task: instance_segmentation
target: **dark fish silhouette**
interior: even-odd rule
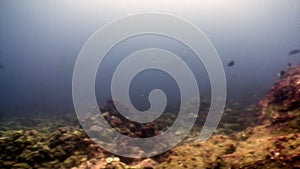
[[[290,50],[289,55],[293,55],[299,53],[300,53],[300,49],[295,49],[291,51]]]
[[[232,59],[227,65],[229,66],[227,67],[232,67],[235,63]]]
[[[4,64],[3,66],[0,62],[0,69],[3,70],[4,70]]]
[[[288,61],[288,66],[291,67],[293,65],[289,62]]]
[[[283,70],[278,73],[279,78],[283,78],[283,76],[287,73]]]

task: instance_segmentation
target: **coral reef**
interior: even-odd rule
[[[10,127],[0,126],[0,168],[61,168],[84,169],[146,169],[156,168],[160,169],[179,168],[246,169],[254,168],[269,169],[281,169],[300,168],[300,65],[289,69],[258,104],[259,110],[255,105],[251,105],[242,110],[237,103],[226,108],[221,122],[215,134],[205,142],[198,142],[200,126],[195,126],[193,130],[179,145],[165,153],[154,157],[143,159],[133,159],[116,156],[103,150],[87,136],[76,122],[70,116],[64,121],[52,120],[30,120],[25,123],[33,126],[25,127],[9,122]],[[164,130],[166,126],[170,126],[176,117],[174,113],[165,113],[162,118],[150,123],[142,124],[132,122],[123,117],[114,107],[113,102],[110,102],[106,105],[100,107],[103,116],[114,129],[123,134],[133,137],[152,137]],[[98,115],[88,113],[85,118],[85,124],[92,136],[104,138],[108,141],[113,140],[97,121]],[[206,113],[199,112],[197,122],[202,124]],[[120,151],[126,151],[127,143],[116,148]],[[198,113],[188,113],[186,118],[198,116]],[[134,153],[138,153],[145,150],[138,150]]]
[[[169,157],[163,162],[155,167],[158,168],[209,168],[242,168],[246,169],[253,168],[274,169],[284,168],[288,169],[293,168],[300,168],[300,119],[300,66],[290,68],[280,80],[272,88],[266,95],[264,99],[259,104],[260,110],[256,113],[258,116],[258,125],[250,127],[242,131],[237,132],[231,137],[219,135],[214,135],[207,141],[203,143],[193,142],[187,144],[183,143],[170,151]],[[227,109],[227,112],[232,110]]]
[[[159,131],[157,127],[156,123],[152,122],[146,123],[140,124],[142,123],[133,122],[129,120],[120,114],[114,105],[114,103],[111,99],[105,106],[101,106],[100,109],[102,114],[106,120],[110,125],[112,127],[121,133],[128,136],[136,138],[143,138],[152,137],[159,134]]]
[[[102,124],[99,119],[101,114],[93,113],[87,113],[83,119],[82,124],[90,137],[95,141],[100,144],[104,144],[115,149],[120,154],[130,152],[134,155],[131,156],[139,156],[139,154],[147,153],[148,150],[152,151],[156,145],[152,144],[146,144],[142,146],[135,145],[130,139],[126,140],[122,139],[122,142],[118,144],[113,144],[116,140],[120,139],[118,135],[113,134],[113,129],[123,135],[129,136],[135,138],[144,138],[151,137],[157,135],[161,131],[157,127],[156,122],[141,123],[133,122],[122,116],[115,107],[112,101],[109,101],[105,106],[101,106],[100,109],[103,117],[112,128],[108,128]]]
[[[258,121],[260,124],[264,124],[270,127],[277,128],[277,132],[298,132],[300,131],[299,127],[300,123],[300,110],[299,112],[300,106],[300,66],[295,66],[288,69],[281,79],[276,83],[274,85],[270,91],[266,95],[264,99],[259,102],[259,106],[261,107],[259,114]]]
[[[51,132],[39,131],[34,129],[32,130],[17,130],[1,131],[0,136],[0,148],[2,153],[0,155],[0,168],[58,168],[62,166],[69,167],[80,164],[81,162],[85,161],[95,152],[99,150],[94,146],[92,146],[91,141],[87,139],[85,133],[81,129],[62,127],[55,130],[57,131]]]
[[[262,109],[262,112],[264,112],[271,106],[277,110],[277,111],[284,112],[299,108],[300,106],[300,66],[295,66],[288,69],[281,78],[281,80],[274,84],[274,85],[270,91],[268,92],[263,100],[261,100],[259,104]]]

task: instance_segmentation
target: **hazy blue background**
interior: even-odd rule
[[[2,0],[0,4],[0,62],[5,68],[0,70],[0,113],[15,112],[19,113],[39,111],[58,113],[73,111],[71,91],[72,72],[77,57],[86,40],[99,28],[110,21],[126,15],[142,12],[163,12],[183,17],[196,25],[207,34],[219,53],[224,64],[227,77],[229,100],[236,101],[255,102],[262,97],[265,93],[278,78],[277,73],[287,68],[287,63],[300,64],[300,54],[288,56],[289,51],[296,48],[300,48],[300,0],[276,0],[264,1],[258,0],[214,1],[188,1],[180,3],[169,0],[162,2],[155,0],[144,3],[138,0],[128,1],[72,1],[68,0],[62,1],[54,0],[48,1],[30,0],[26,1]],[[113,54],[122,55],[139,45],[149,39],[148,43],[153,44],[159,39],[151,37],[144,37],[127,43],[132,45],[128,48],[122,47]],[[180,55],[189,58],[189,53],[169,40],[165,39],[156,44],[175,50]],[[209,91],[209,85],[206,80],[201,87],[201,92]],[[96,81],[97,91],[106,87],[100,81]],[[227,63],[233,59],[236,64],[232,67],[227,67]],[[142,92],[140,88],[136,93],[137,97]],[[203,82],[207,78],[205,75],[201,76]],[[109,70],[111,62],[106,66]],[[140,78],[144,83],[147,79]],[[160,76],[161,80],[167,78]],[[172,89],[177,89],[173,84]],[[144,84],[150,84],[149,80]],[[199,70],[203,69],[200,64]]]

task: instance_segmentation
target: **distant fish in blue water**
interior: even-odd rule
[[[291,67],[293,65],[289,62],[288,61],[288,66]]]
[[[4,65],[0,63],[0,70],[4,70]]]
[[[293,55],[299,53],[300,53],[300,49],[293,49],[295,50],[291,50],[289,53],[289,55]]]
[[[232,67],[235,63],[232,59],[227,65],[229,66],[227,67]]]

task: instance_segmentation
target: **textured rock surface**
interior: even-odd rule
[[[182,168],[245,169],[255,168],[268,169],[282,169],[300,168],[300,82],[300,66],[290,68],[282,78],[272,88],[266,95],[266,97],[259,103],[260,109],[256,109],[255,106],[249,106],[242,112],[235,112],[235,108],[227,107],[221,123],[215,135],[205,142],[199,142],[197,133],[200,129],[195,126],[196,132],[191,132],[184,141],[171,150],[161,155],[155,157],[143,159],[133,159],[118,157],[104,151],[90,139],[85,134],[81,128],[72,120],[72,124],[65,122],[53,120],[43,121],[35,119],[27,122],[32,127],[21,127],[24,125],[16,125],[10,123],[10,127],[0,126],[0,168],[61,168],[84,169],[111,169],[174,168],[178,169]],[[159,134],[160,127],[152,123],[141,125],[127,121],[118,115],[111,105],[107,107],[102,107],[103,114],[108,121],[110,125],[123,134],[138,137],[147,137]],[[92,134],[98,136],[105,137],[100,125],[96,123],[96,116],[90,115],[86,117],[86,121]],[[158,123],[165,121],[171,124],[172,120],[176,118],[173,114],[167,114],[163,120]],[[193,116],[197,113],[192,113],[187,116]],[[107,140],[114,139],[108,137]],[[200,118],[198,121],[202,122]]]

